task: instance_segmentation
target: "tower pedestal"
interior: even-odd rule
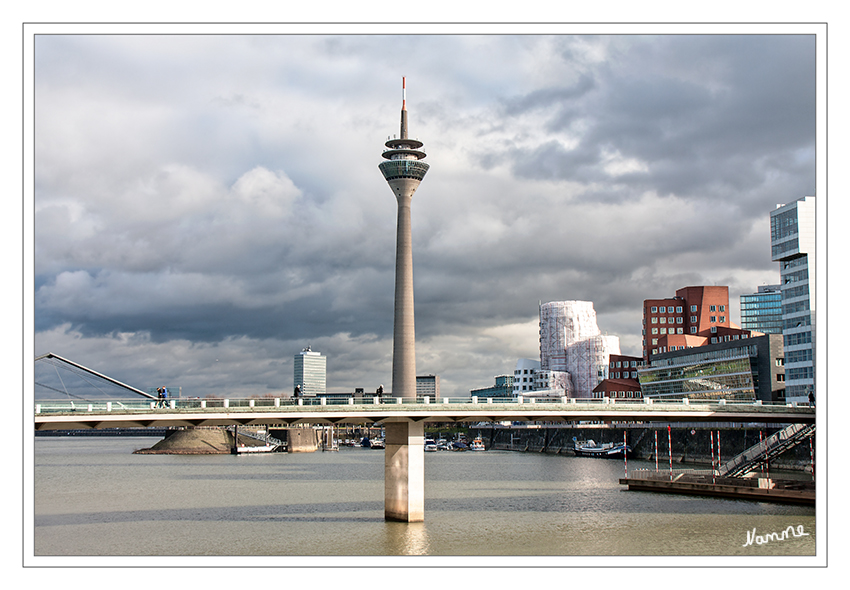
[[[385,520],[409,522],[424,522],[424,422],[385,422]]]

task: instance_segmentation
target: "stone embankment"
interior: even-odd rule
[[[234,446],[233,433],[222,427],[197,427],[174,429],[169,431],[164,438],[149,448],[133,451],[138,454],[230,454]],[[287,449],[291,452],[309,452],[317,450],[317,433],[311,428],[291,428],[289,429],[271,429],[269,434],[274,437],[287,442]],[[238,434],[238,446],[252,447],[265,446],[262,441]]]

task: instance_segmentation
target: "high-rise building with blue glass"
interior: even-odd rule
[[[782,300],[781,285],[759,286],[757,293],[740,295],[740,315],[742,328],[767,334],[782,334]]]
[[[805,402],[810,391],[815,393],[815,354],[816,314],[815,197],[808,196],[791,203],[779,206],[770,214],[771,228],[771,250],[772,260],[780,263],[780,271],[782,298],[782,331],[784,344],[786,391],[786,401]]]

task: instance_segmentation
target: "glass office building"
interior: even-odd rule
[[[702,351],[698,348],[692,350],[700,352],[676,358],[652,361],[652,367],[639,371],[642,396],[661,400],[687,398],[696,400],[705,399],[755,400],[755,393],[748,347],[741,349],[713,351]]]
[[[743,329],[761,332],[767,334],[782,334],[782,300],[781,285],[770,285],[768,286],[760,286],[757,293],[749,294],[741,294],[740,299],[741,325]]]
[[[792,203],[778,206],[770,215],[771,229],[771,251],[773,260],[780,263],[780,271],[782,298],[782,330],[786,360],[786,401],[806,402],[809,390],[815,392],[815,337],[816,291],[815,220],[815,197],[807,196]]]
[[[778,335],[765,335],[748,338],[741,338],[652,356],[648,366],[638,369],[638,376],[643,397],[661,400],[689,398],[693,400],[782,401],[784,395],[785,377],[782,337]]]
[[[309,346],[294,357],[294,385],[300,388],[301,396],[311,396],[322,395],[326,393],[326,358],[320,352],[313,352]]]

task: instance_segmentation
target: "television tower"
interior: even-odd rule
[[[398,206],[395,279],[392,397],[416,399],[415,339],[411,221],[411,207],[412,197],[429,168],[429,164],[421,161],[427,155],[421,150],[423,143],[408,137],[408,121],[406,105],[406,81],[403,76],[403,95],[399,138],[389,139],[385,144],[386,148],[382,155],[386,161],[380,163],[379,168],[396,197]]]

